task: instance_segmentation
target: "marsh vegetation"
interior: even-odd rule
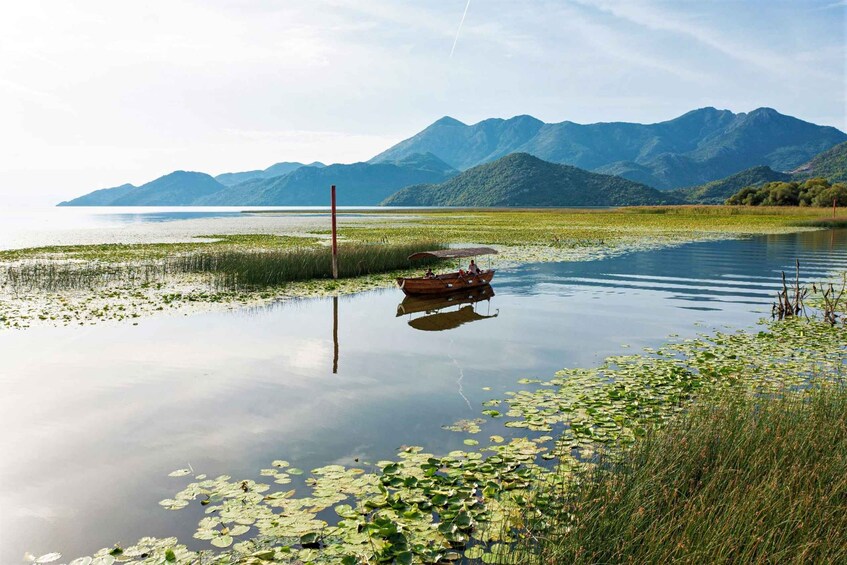
[[[326,246],[312,246],[277,248],[238,248],[208,249],[128,262],[64,260],[41,258],[30,259],[7,265],[3,271],[2,282],[14,294],[38,291],[92,290],[113,285],[141,286],[166,282],[170,278],[189,274],[206,275],[209,288],[216,291],[255,290],[291,282],[331,278],[331,249]],[[348,278],[412,268],[414,264],[407,257],[420,249],[441,249],[445,245],[431,241],[410,241],[396,244],[373,245],[363,244],[344,244],[340,246],[339,277]],[[433,261],[417,261],[414,266],[418,268]]]
[[[661,429],[651,430],[642,441],[620,453],[603,452],[596,465],[577,472],[567,487],[545,494],[552,516],[544,528],[525,540],[526,563],[642,563],[675,562],[750,563],[795,562],[837,563],[847,560],[847,549],[843,542],[847,521],[843,506],[847,496],[847,387],[841,379],[804,390],[758,396],[727,394],[694,406]]]
[[[499,267],[530,262],[591,260],[637,250],[678,245],[687,242],[816,229],[798,224],[820,218],[820,211],[810,208],[764,208],[701,206],[675,206],[593,210],[583,209],[386,211],[367,212],[341,228],[343,251],[341,281],[328,281],[329,258],[326,243],[327,231],[295,230],[284,235],[255,234],[202,236],[195,242],[58,246],[0,251],[0,326],[22,328],[37,324],[87,324],[105,320],[135,319],[159,311],[255,303],[289,297],[355,291],[393,284],[394,276],[405,276],[417,269],[404,260],[404,250],[432,247],[433,243],[494,245],[500,250]]]

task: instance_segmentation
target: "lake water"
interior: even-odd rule
[[[313,227],[325,229],[328,224],[326,207],[64,207],[42,208],[0,208],[0,250],[53,245],[59,242],[64,244],[183,242],[201,235],[222,234],[271,233],[284,234],[296,228]],[[372,209],[386,210],[378,207],[339,207],[341,223],[358,221],[357,211]],[[249,214],[250,211],[270,212],[275,211],[285,212],[284,215]],[[162,229],[162,223],[168,223],[167,229]],[[400,212],[405,208],[392,208]]]
[[[24,552],[60,551],[69,559],[119,541],[128,545],[144,535],[178,535],[182,541],[201,548],[191,537],[199,516],[194,510],[166,511],[157,502],[174,494],[186,481],[167,477],[170,471],[190,465],[198,472],[253,478],[274,459],[282,458],[301,468],[392,458],[401,445],[421,445],[440,454],[463,447],[464,435],[440,429],[460,419],[479,417],[482,402],[520,388],[516,381],[524,377],[548,377],[563,367],[594,366],[606,356],[661,345],[672,333],[684,337],[713,329],[747,327],[769,313],[781,270],[792,270],[795,258],[801,259],[803,278],[818,281],[833,269],[847,269],[847,231],[837,230],[693,244],[582,263],[536,264],[497,272],[493,295],[474,303],[449,305],[434,318],[426,312],[400,313],[420,309],[395,289],[324,299],[296,301],[230,312],[140,319],[139,324],[0,332],[0,455],[0,563],[19,563]],[[498,419],[482,432],[509,435]]]

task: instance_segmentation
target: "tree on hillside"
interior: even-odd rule
[[[831,183],[826,179],[818,177],[801,182],[772,182],[757,186],[744,187],[726,201],[727,205],[768,206],[811,206],[824,207],[832,205],[834,199],[838,206],[847,206],[847,183]]]

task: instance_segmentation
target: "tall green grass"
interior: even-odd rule
[[[172,260],[172,267],[176,272],[197,273],[212,273],[217,275],[216,284],[228,288],[272,286],[289,282],[332,277],[331,260],[331,249],[325,246],[276,251],[244,250],[198,253],[177,257]],[[348,244],[339,246],[339,277],[346,278],[420,267],[433,262],[419,261],[411,262],[407,256],[422,250],[441,249],[446,246],[431,242],[413,242],[394,244]]]
[[[613,461],[604,460],[592,471],[583,473],[569,490],[561,494],[546,528],[536,532],[521,552],[527,563],[788,563],[847,563],[847,389],[843,382],[777,398],[724,399],[713,405],[699,405],[663,429],[654,432]]]
[[[798,222],[796,225],[826,228],[847,228],[847,217],[828,217]]]
[[[322,246],[279,249],[260,249],[240,248],[183,253],[152,260],[116,263],[96,261],[79,261],[36,259],[11,263],[0,269],[0,285],[16,293],[39,291],[87,290],[114,285],[137,285],[165,282],[170,278],[188,274],[208,275],[208,283],[217,290],[236,290],[265,287],[291,282],[332,277],[331,248]],[[394,244],[345,244],[339,246],[339,277],[346,278],[409,269],[418,269],[433,262],[419,261],[411,262],[407,257],[418,250],[443,249],[444,245],[430,241],[414,241]]]

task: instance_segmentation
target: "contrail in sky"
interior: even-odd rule
[[[459,25],[450,54],[450,58],[452,58],[458,39],[460,32],[468,10],[471,0],[468,0]]]

